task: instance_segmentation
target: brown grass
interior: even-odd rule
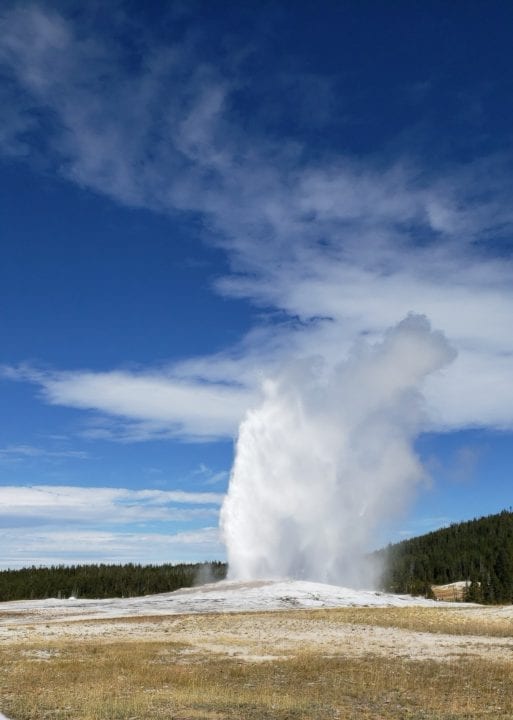
[[[208,624],[208,617],[216,618],[216,623],[228,627],[240,619],[249,617],[270,618],[308,619],[318,622],[326,621],[354,625],[366,625],[440,634],[461,635],[472,635],[486,637],[513,637],[513,613],[510,617],[492,614],[498,606],[476,607],[462,604],[459,608],[441,606],[436,607],[409,606],[384,608],[374,607],[351,607],[331,609],[294,610],[268,612],[251,612],[222,614],[210,613],[210,614],[135,616],[116,618],[116,621],[128,625],[139,625],[143,622],[152,624],[156,626],[165,624],[180,625],[184,622],[199,624]],[[98,625],[112,625],[113,618],[99,618],[89,622]],[[52,624],[83,625],[85,620],[71,620]]]
[[[33,646],[21,654],[14,648],[4,648],[2,654],[2,693],[5,711],[15,720],[39,720],[52,717],[56,720],[151,720],[187,718],[309,718],[318,720],[326,718],[511,718],[513,714],[513,663],[494,663],[462,659],[450,665],[442,666],[435,662],[410,662],[394,659],[387,661],[371,656],[362,659],[330,658],[303,653],[290,660],[266,663],[249,663],[206,656],[188,659],[181,647],[163,643],[117,643],[99,644],[87,642],[74,647],[64,644]]]
[[[329,610],[321,610],[303,611],[321,620],[346,624],[369,625],[390,628],[398,628],[412,631],[456,635],[471,635],[487,637],[513,637],[513,620],[509,617],[497,616],[487,612],[488,608],[463,607],[451,608],[437,607],[433,608],[419,607],[389,608],[344,608]],[[294,614],[293,610],[290,615]]]
[[[444,662],[368,654],[356,658],[345,655],[343,646],[332,648],[328,657],[324,650],[299,643],[288,658],[261,662],[244,660],[204,648],[185,639],[179,643],[166,638],[166,621],[190,630],[206,627],[222,641],[231,622],[238,620],[242,633],[250,629],[249,616],[210,615],[185,618],[154,618],[155,628],[163,630],[158,639],[141,641],[129,637],[93,639],[79,636],[30,638],[0,645],[0,708],[13,720],[211,720],[244,718],[248,720],[361,720],[477,720],[483,718],[510,720],[513,716],[513,660],[492,660],[466,655]],[[320,624],[327,622],[396,627],[433,632],[453,632],[460,637],[465,627],[485,632],[477,614],[471,617],[471,626],[459,611],[418,608],[384,609],[356,608],[325,611],[293,611],[286,616]],[[279,622],[284,613],[265,614],[269,622]],[[494,638],[501,623],[492,626]],[[139,623],[148,623],[149,618],[139,618]]]

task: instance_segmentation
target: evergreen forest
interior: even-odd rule
[[[493,515],[457,524],[391,545],[373,554],[386,568],[382,577],[382,589],[389,592],[431,596],[431,586],[465,580],[469,582],[466,600],[485,603],[513,603],[513,513],[512,509]],[[220,562],[211,563],[150,565],[146,566],[134,564],[119,565],[111,564],[38,567],[0,571],[0,601],[23,599],[66,598],[73,596],[83,598],[131,597],[172,591],[181,588],[224,579],[227,573],[227,564]]]
[[[173,591],[181,588],[224,579],[226,575],[227,568],[225,563],[217,562],[191,564],[170,564],[142,566],[135,564],[116,565],[112,564],[35,567],[13,570],[0,570],[0,601],[24,599],[64,598],[74,597],[87,598],[131,597]]]
[[[384,562],[385,570],[382,580],[383,589],[389,592],[431,596],[431,585],[445,584],[465,580],[470,582],[465,600],[486,603],[513,603],[513,514],[511,510],[454,525],[392,545],[374,554]]]

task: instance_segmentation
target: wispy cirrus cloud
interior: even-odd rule
[[[132,490],[124,488],[65,486],[54,485],[34,485],[30,486],[0,486],[0,516],[3,526],[9,525],[13,527],[26,525],[29,520],[32,526],[40,525],[109,524],[117,525],[177,520],[186,521],[216,517],[224,496],[220,493],[155,490]]]
[[[202,219],[201,230],[204,239],[225,249],[232,271],[215,282],[217,293],[243,299],[289,319],[254,329],[239,345],[214,356],[195,358],[168,368],[137,372],[50,372],[11,370],[11,377],[36,382],[47,402],[101,413],[109,422],[91,427],[91,436],[128,440],[164,437],[204,440],[233,436],[247,408],[255,401],[262,378],[293,357],[319,354],[329,366],[338,362],[356,340],[376,338],[410,311],[428,315],[434,327],[442,328],[459,354],[452,367],[428,380],[425,390],[430,428],[443,430],[475,426],[513,428],[513,342],[510,327],[513,311],[512,264],[510,254],[496,250],[513,230],[513,205],[508,194],[512,176],[511,147],[500,156],[446,165],[435,172],[409,147],[392,161],[376,156],[354,158],[324,151],[309,154],[299,140],[277,142],[242,129],[233,110],[242,78],[236,62],[232,71],[198,60],[199,48],[192,37],[177,37],[172,45],[152,44],[141,38],[137,63],[127,61],[126,49],[61,14],[37,5],[18,6],[3,14],[0,58],[9,81],[2,149],[45,163],[69,180],[131,207],[143,207],[167,213],[191,212]],[[27,123],[41,140],[37,154],[26,133]]]
[[[0,541],[2,545],[2,557],[0,561],[0,567],[9,568],[76,563],[115,563],[134,562],[142,564],[172,562],[202,562],[206,560],[217,560],[223,557],[223,548],[219,538],[219,533],[217,527],[207,527],[193,531],[174,533],[148,532],[144,533],[89,529],[50,529],[35,527],[28,535],[25,529],[0,529]]]
[[[222,382],[201,381],[173,375],[172,370],[138,372],[116,371],[101,373],[85,372],[48,372],[25,366],[0,368],[0,374],[9,379],[32,382],[39,386],[43,398],[47,403],[103,413],[119,418],[117,423],[105,425],[93,419],[89,428],[84,432],[87,436],[137,441],[152,438],[168,438],[179,437],[185,440],[213,440],[223,437],[234,437],[241,417],[252,400],[256,390],[244,386],[229,378]]]
[[[224,553],[216,527],[220,506],[224,498],[223,493],[149,489],[135,490],[126,488],[53,485],[0,486],[0,541],[2,545],[1,567],[21,567],[29,565],[45,565],[74,562],[155,562],[196,561],[222,558]],[[191,528],[174,533],[170,528],[176,525]]]
[[[201,484],[205,486],[212,486],[224,483],[228,480],[228,472],[224,470],[215,472],[205,464],[201,463],[197,469],[193,472],[193,476],[200,479]]]
[[[69,460],[84,460],[89,458],[89,454],[84,451],[73,450],[69,449],[63,450],[55,450],[37,446],[22,444],[20,445],[11,445],[0,448],[0,462],[11,463],[19,463],[36,459],[51,462],[59,462]]]

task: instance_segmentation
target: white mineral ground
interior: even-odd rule
[[[129,616],[183,614],[211,612],[267,611],[295,608],[329,608],[359,606],[396,607],[412,605],[429,606],[437,605],[436,601],[405,595],[396,595],[373,591],[360,590],[306,581],[290,581],[257,580],[253,581],[224,581],[166,593],[132,598],[92,599],[52,599],[16,601],[0,603],[0,612],[9,614],[12,622],[16,622],[18,617],[24,622],[35,621],[41,618],[47,620],[64,620],[125,617]]]
[[[369,591],[357,591],[346,588],[300,581],[266,581],[244,582],[225,581],[219,583],[157,595],[125,599],[94,600],[54,599],[0,603],[0,643],[29,641],[103,638],[111,640],[161,641],[183,643],[184,661],[208,653],[250,661],[263,661],[293,656],[300,650],[355,657],[371,654],[447,662],[463,655],[499,660],[513,657],[513,638],[419,632],[406,629],[382,627],[362,622],[345,622],[329,614],[303,613],[296,610],[351,607],[436,608],[444,616],[476,618],[491,623],[513,617],[513,607],[485,607],[456,603],[441,603],[424,599]]]

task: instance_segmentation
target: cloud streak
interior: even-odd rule
[[[24,461],[37,460],[45,460],[49,462],[59,462],[69,460],[84,460],[89,458],[88,453],[84,451],[70,450],[53,450],[31,445],[10,445],[0,449],[0,462],[11,463],[19,463]]]
[[[27,520],[34,525],[89,523],[97,523],[120,525],[133,523],[166,522],[173,520],[186,521],[217,516],[218,508],[224,497],[222,493],[152,490],[132,490],[124,488],[86,487],[47,485],[36,485],[32,486],[0,486],[0,515],[3,525],[27,524]]]
[[[132,562],[151,563],[158,562],[199,561],[222,558],[224,554],[216,527],[220,506],[224,499],[224,493],[147,489],[141,490],[107,487],[87,487],[56,485],[37,485],[15,486],[0,486],[0,541],[3,550],[0,567],[8,568],[76,562]],[[169,528],[182,529],[178,533]]]
[[[322,152],[312,156],[299,141],[279,143],[241,129],[233,110],[243,78],[236,62],[231,73],[202,60],[198,40],[184,35],[165,47],[141,37],[138,63],[128,62],[125,48],[55,12],[33,5],[13,9],[3,14],[0,59],[9,78],[7,114],[0,146],[3,153],[24,156],[124,205],[200,217],[202,238],[225,249],[231,272],[216,281],[215,291],[281,314],[287,321],[253,329],[240,344],[218,355],[192,359],[168,368],[149,371],[71,372],[10,369],[10,376],[38,383],[46,402],[101,413],[113,421],[93,424],[89,435],[131,441],[162,436],[201,441],[233,436],[248,407],[259,403],[261,382],[294,357],[321,354],[327,364],[336,364],[362,336],[374,340],[411,311],[427,315],[435,327],[443,329],[459,356],[450,368],[426,381],[427,429],[444,430],[478,426],[513,429],[513,340],[510,329],[513,312],[512,262],[508,255],[489,251],[512,233],[513,209],[508,193],[512,174],[510,156],[480,158],[434,172],[410,151],[391,162],[375,156],[357,158]],[[26,137],[29,125],[45,149],[36,153]]]
[[[95,411],[117,417],[121,420],[116,426],[93,423],[86,433],[90,437],[111,437],[115,439],[136,441],[155,437],[166,438],[178,437],[184,440],[214,440],[224,437],[234,437],[241,417],[252,400],[253,388],[244,387],[233,380],[226,377],[224,383],[180,377],[170,371],[139,372],[117,371],[101,373],[85,372],[43,372],[26,366],[1,368],[0,374],[9,379],[36,383],[41,389],[42,398],[50,404]]]
[[[223,549],[220,543],[218,530],[214,527],[207,527],[199,530],[172,534],[152,532],[143,533],[123,532],[115,532],[107,530],[69,529],[50,529],[34,528],[28,537],[26,531],[16,529],[0,530],[0,540],[3,549],[0,567],[7,568],[77,563],[123,563],[134,562],[142,564],[176,562],[198,562],[217,559],[223,557]]]

